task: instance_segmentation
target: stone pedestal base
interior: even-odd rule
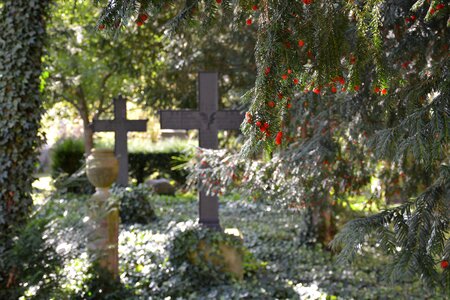
[[[107,188],[97,188],[96,193],[92,196],[90,206],[92,219],[97,220],[98,223],[92,236],[89,248],[91,252],[95,254],[98,258],[98,263],[100,267],[107,270],[112,274],[114,278],[118,278],[118,243],[119,221],[119,211],[117,207],[110,207],[108,204],[108,199],[110,194]]]

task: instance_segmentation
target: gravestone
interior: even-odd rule
[[[214,149],[218,149],[218,130],[238,130],[244,118],[241,112],[234,110],[218,110],[219,99],[218,88],[218,73],[200,72],[198,80],[198,94],[199,110],[180,110],[176,111],[170,110],[164,110],[160,111],[160,115],[161,129],[183,129],[190,130],[194,129],[199,130],[199,146],[203,148]],[[200,224],[210,227],[220,229],[219,214],[219,205],[217,196],[207,195],[205,191],[199,191],[199,220]]]
[[[124,186],[128,186],[128,157],[127,136],[128,132],[134,131],[143,132],[147,131],[147,124],[148,120],[128,120],[127,115],[126,100],[120,95],[114,99],[114,120],[93,120],[91,126],[94,132],[115,132],[115,154],[119,161],[119,174],[117,180],[117,184]]]
[[[175,194],[175,188],[170,182],[170,181],[164,178],[160,178],[162,179],[153,179],[146,181],[146,185],[152,188],[152,189],[156,194],[161,195],[167,195],[174,196]]]

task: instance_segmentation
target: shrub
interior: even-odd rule
[[[155,220],[156,219],[156,215],[151,203],[151,197],[152,193],[149,188],[148,188],[143,185],[139,185],[134,187],[121,188],[116,186],[112,188],[112,192],[114,196],[120,204],[120,215],[122,223],[128,224],[132,223],[147,224]]]
[[[125,286],[118,280],[111,279],[111,273],[107,270],[102,268],[95,263],[87,269],[87,276],[86,280],[82,284],[82,288],[78,291],[72,295],[70,295],[69,299],[80,300],[86,300],[109,299],[113,300],[116,299],[135,299],[133,292]]]
[[[48,216],[40,217],[35,216],[28,221],[22,228],[18,229],[17,234],[12,247],[6,251],[0,253],[0,261],[4,270],[9,270],[9,278],[5,278],[7,283],[5,287],[0,285],[0,299],[17,299],[25,294],[28,288],[35,287],[36,289],[33,299],[48,299],[52,296],[56,296],[60,293],[58,284],[62,263],[61,258],[57,253],[52,242],[52,238],[46,231],[51,221]]]
[[[67,138],[58,142],[57,142],[53,148],[51,158],[52,156],[52,176],[55,177],[62,173],[66,173],[69,175],[71,175],[81,168],[83,164],[84,156],[84,144],[82,140],[71,138]]]

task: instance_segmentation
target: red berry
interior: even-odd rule
[[[290,69],[288,69],[288,74],[291,74],[292,72],[292,70]]]
[[[359,91],[360,87],[359,85],[355,85],[354,88],[355,91]]]
[[[320,93],[320,89],[318,88],[314,88],[313,91],[315,94],[319,95]]]
[[[436,10],[439,10],[444,8],[446,6],[442,3],[441,3],[436,6]]]
[[[411,20],[408,16],[407,18],[406,16],[405,21],[407,23],[411,22]]]
[[[413,15],[410,17],[411,21],[413,21],[417,18],[415,17],[417,16]]]
[[[258,10],[258,6],[257,5],[253,5],[252,8],[253,12],[254,11]]]
[[[275,142],[278,146],[279,145],[282,143],[282,139],[283,133],[280,131],[279,131],[276,136]]]
[[[249,26],[252,25],[252,19],[250,18],[246,20],[246,24]]]
[[[266,104],[271,108],[275,107],[275,102],[274,101],[270,101]]]
[[[103,24],[100,24],[98,27],[99,30],[103,30],[107,27]]]
[[[270,70],[270,67],[267,67],[265,70],[265,75],[267,76],[270,72],[271,68]]]
[[[338,92],[337,91],[337,88],[334,86],[331,87],[331,92],[334,93]]]
[[[258,121],[254,124],[258,127],[261,127],[262,124],[261,121]]]
[[[312,0],[303,0],[303,3],[307,5],[311,4],[312,2]]]
[[[446,260],[442,260],[440,264],[442,269],[444,269],[448,268],[449,264],[450,263]]]
[[[139,14],[139,19],[143,22],[144,22],[148,19],[148,15],[146,14],[141,14],[140,16]]]
[[[380,88],[379,87],[375,87],[374,90],[375,93],[379,93],[380,92]]]
[[[342,87],[341,91],[344,92],[346,91],[346,88],[344,87]]]
[[[269,123],[268,122],[264,122],[263,127],[266,129],[270,128],[269,127]]]
[[[282,100],[281,99],[283,98],[283,94],[282,93],[278,93],[278,99]]]
[[[387,89],[385,88],[384,88],[381,90],[381,94],[384,95],[388,94],[387,93]]]
[[[302,47],[306,44],[305,43],[303,40],[299,40],[298,43],[299,46]]]
[[[222,3],[222,0],[216,0],[217,3],[220,4]]]
[[[284,74],[282,76],[283,81],[284,79],[285,81],[288,77],[288,75]]]
[[[145,23],[140,20],[138,20],[137,22],[136,20],[136,25],[139,27],[143,25]]]
[[[295,78],[294,77],[293,82],[294,84],[298,84],[299,83],[299,79]]]
[[[287,109],[289,109],[293,106],[292,105],[291,103],[287,103]]]
[[[345,84],[345,80],[341,75],[338,79],[338,80],[340,83],[340,84],[344,85]]]
[[[431,8],[429,12],[430,12],[430,15],[433,15],[435,13],[435,9],[433,8]]]

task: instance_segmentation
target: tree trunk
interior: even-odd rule
[[[80,93],[79,98],[80,96],[78,111],[83,123],[83,133],[85,152],[86,158],[91,152],[93,148],[93,131],[91,127],[90,129],[90,125],[89,112],[87,108],[86,101],[84,100],[82,91],[80,88]]]
[[[89,120],[87,120],[83,119],[84,133],[83,132],[84,138],[84,144],[86,157],[90,154],[92,150],[94,145],[93,142],[93,135],[94,133],[92,129],[89,125]]]
[[[15,266],[13,261],[5,259],[4,253],[11,250],[15,243],[14,238],[20,228],[27,222],[32,204],[31,196],[33,177],[37,160],[37,151],[41,144],[41,139],[38,133],[41,117],[43,111],[40,90],[40,77],[42,69],[42,53],[45,36],[45,17],[50,1],[46,0],[3,0],[0,12],[0,134],[0,251],[0,290],[16,287],[21,271],[24,267],[19,265]],[[2,294],[7,299],[16,299],[7,293]]]
[[[329,244],[333,239],[337,232],[335,214],[333,211],[333,206],[329,202],[329,195],[323,200],[323,202],[319,201],[313,204],[313,210],[312,208],[313,218],[313,223],[316,230],[317,236],[317,242],[328,248]]]

